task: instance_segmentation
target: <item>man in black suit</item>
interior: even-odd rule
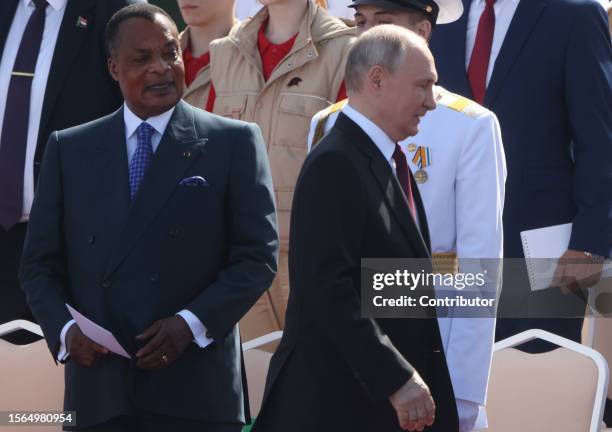
[[[121,92],[107,73],[104,40],[105,27],[112,14],[134,0],[2,0],[0,4],[0,286],[0,323],[16,319],[33,319],[18,281],[18,266],[38,174],[46,143],[51,131],[66,128],[92,120],[116,110],[122,102]],[[14,341],[27,341],[21,337]]]
[[[291,289],[283,338],[271,361],[262,408],[253,432],[310,431],[397,431],[404,430],[458,432],[456,408],[434,310],[429,311],[430,318],[394,319],[361,318],[360,258],[430,258],[430,248],[426,217],[418,191],[398,142],[417,133],[420,118],[435,107],[432,86],[437,79],[433,59],[424,40],[411,31],[396,26],[380,25],[366,32],[356,41],[349,54],[346,69],[346,84],[350,99],[331,130],[306,160],[299,178],[293,203],[289,262]]]
[[[77,411],[77,428],[92,431],[238,431],[249,415],[237,322],[272,282],[276,269],[278,240],[270,172],[261,132],[255,125],[221,118],[192,107],[180,100],[185,82],[177,28],[163,10],[149,4],[127,6],[115,14],[108,24],[109,70],[120,85],[126,104],[112,115],[66,130],[52,133],[48,143],[24,248],[21,279],[29,304],[40,323],[53,356],[66,364],[65,409]],[[95,322],[112,331],[132,358],[119,357],[87,338],[73,321],[64,303],[68,303]]]
[[[463,0],[465,11],[461,19],[436,31],[431,46],[437,60],[441,85],[453,92],[475,99],[496,114],[500,123],[508,169],[503,217],[504,237],[504,258],[524,258],[520,232],[572,222],[571,236],[557,268],[557,278],[553,283],[561,288],[531,291],[527,270],[505,273],[499,306],[496,339],[501,340],[531,328],[540,328],[580,343],[587,289],[595,283],[602,268],[603,258],[610,256],[612,247],[612,105],[612,46],[608,31],[606,15],[600,4],[593,0],[542,0],[520,1]],[[535,353],[554,350],[557,346],[537,339],[522,346],[524,350]]]

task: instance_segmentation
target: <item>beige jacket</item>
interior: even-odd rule
[[[205,109],[209,94],[211,81],[210,64],[201,69],[194,80],[189,86],[185,88],[183,95],[183,99],[190,104],[201,109]],[[190,45],[190,36],[189,27],[187,27],[179,34],[179,39],[182,52]],[[234,25],[230,31],[231,35],[238,27],[241,21],[235,20]]]
[[[243,22],[234,35],[211,42],[211,72],[216,94],[214,112],[220,115],[257,123],[262,130],[268,149],[278,209],[281,250],[288,251],[289,213],[297,176],[307,153],[307,138],[311,116],[334,102],[344,78],[344,70],[349,43],[355,32],[338,19],[330,15],[322,8],[310,1],[308,11],[300,26],[299,32],[291,52],[275,69],[267,82],[263,78],[261,61],[257,45],[259,27],[268,19],[267,9],[263,8],[256,16]]]
[[[308,10],[300,25],[297,37],[291,51],[278,65],[266,83],[263,76],[261,60],[257,44],[259,28],[269,18],[266,7],[253,17],[244,21],[231,36],[211,42],[211,73],[216,95],[214,113],[224,116],[257,123],[261,129],[267,146],[275,191],[281,247],[277,277],[273,285],[241,321],[241,331],[244,341],[283,328],[289,290],[288,255],[290,210],[297,177],[307,153],[307,137],[312,116],[336,101],[337,95],[344,78],[344,70],[350,42],[356,32],[310,0]]]

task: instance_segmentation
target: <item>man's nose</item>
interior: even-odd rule
[[[165,59],[161,56],[157,56],[157,58],[152,62],[151,67],[152,71],[156,73],[162,74],[169,70],[171,67],[171,63]]]
[[[437,105],[436,104],[433,92],[433,88],[430,88],[427,92],[427,94],[425,100],[424,106],[430,111],[435,109]]]

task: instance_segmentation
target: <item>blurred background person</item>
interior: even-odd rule
[[[225,116],[257,123],[262,130],[268,149],[277,204],[281,242],[278,273],[273,285],[241,322],[241,331],[245,340],[283,328],[289,288],[287,264],[289,237],[289,221],[292,198],[298,174],[307,153],[307,138],[310,120],[315,113],[338,100],[347,98],[343,84],[345,60],[354,31],[311,0],[264,0],[262,9],[251,19],[247,19],[228,37],[214,41],[210,44],[212,84],[206,110]]]
[[[125,0],[3,0],[0,4],[0,269],[0,324],[15,319],[34,320],[20,287],[17,272],[37,179],[47,140],[51,131],[62,129],[86,122],[112,112],[120,106],[123,100],[118,85],[111,79],[106,66],[107,57],[104,42],[105,27],[111,16],[122,7],[135,1]],[[15,342],[28,342],[32,337],[19,333],[5,338]]]
[[[186,87],[183,97],[187,102],[201,109],[205,109],[210,87],[210,60],[209,45],[211,41],[227,36],[232,28],[239,23],[234,16],[234,9],[235,5],[233,0],[176,0],[183,19],[188,25],[180,35],[180,39],[185,69],[185,81]]]
[[[581,271],[587,266],[602,266],[593,262],[594,256],[608,256],[612,243],[612,109],[612,51],[606,13],[596,0],[463,0],[465,12],[461,19],[438,30],[430,42],[438,67],[440,84],[450,90],[474,99],[493,111],[499,117],[508,169],[503,220],[504,230],[504,257],[523,258],[520,231],[573,222],[569,246],[562,258],[572,259],[574,263],[561,267],[564,280],[577,289]],[[531,293],[526,271],[522,275],[512,274],[511,285],[506,273],[499,306],[503,315],[518,317],[498,320],[496,338],[500,340],[530,328],[541,328],[580,343],[583,318],[540,318],[532,312],[553,305],[565,305],[575,296],[565,296],[555,288]],[[582,317],[586,303],[575,301],[564,312],[565,316]],[[552,347],[539,340],[523,348],[531,352],[541,352]],[[531,316],[527,317],[524,308],[528,306]]]

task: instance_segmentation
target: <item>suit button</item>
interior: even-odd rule
[[[157,273],[150,275],[150,280],[153,284],[154,283],[158,282],[159,278],[159,275]]]
[[[210,331],[206,331],[205,336],[207,337],[205,338],[212,339],[212,333],[211,335]]]
[[[91,235],[87,237],[87,242],[90,246],[91,245],[95,242],[95,236]]]
[[[106,280],[104,281],[103,281],[101,285],[103,289],[104,288],[109,288],[111,285],[112,284],[110,280]]]
[[[180,232],[179,229],[171,229],[169,232],[169,236],[173,238],[177,238],[178,237]]]

